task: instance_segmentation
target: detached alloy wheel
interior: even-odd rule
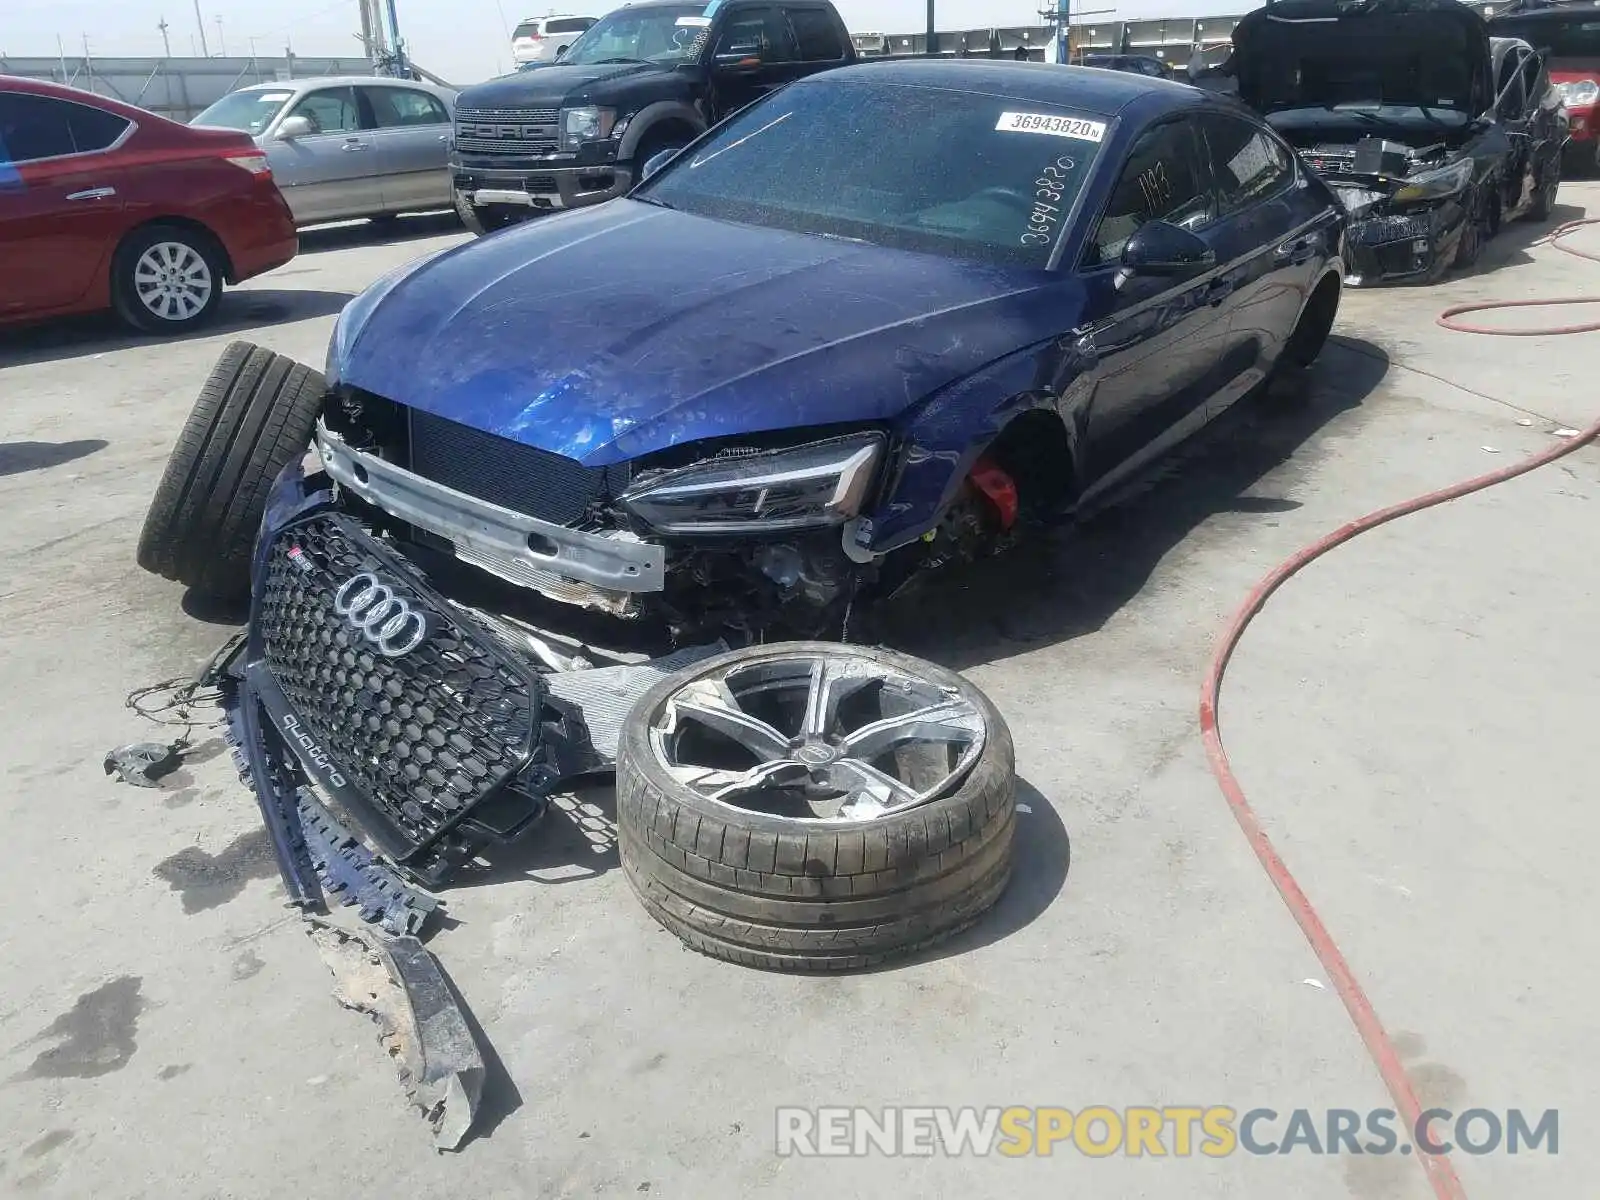
[[[705,661],[658,683],[635,707],[623,729],[617,763],[619,843],[624,873],[647,910],[691,948],[728,961],[777,970],[822,971],[865,967],[937,943],[972,924],[997,901],[1009,880],[1015,813],[1014,754],[1008,728],[986,696],[958,674],[900,653],[822,642],[790,642],[743,649]]]
[[[200,326],[213,316],[222,297],[223,277],[220,256],[208,238],[190,229],[176,226],[156,226],[135,232],[118,248],[112,263],[113,306],[124,321],[142,331],[154,334],[179,334]]]

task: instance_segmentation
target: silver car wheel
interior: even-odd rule
[[[138,259],[133,272],[134,290],[141,304],[156,317],[175,322],[189,320],[206,307],[212,295],[215,285],[212,269],[204,256],[192,246],[181,242],[165,241],[150,246]]]
[[[734,665],[724,673],[690,681],[663,706],[649,731],[650,743],[660,765],[674,778],[707,799],[739,809],[818,821],[869,821],[923,805],[956,789],[981,756],[988,732],[984,715],[960,694],[843,647],[828,653],[806,652]]]

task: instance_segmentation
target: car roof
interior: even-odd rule
[[[422,81],[380,76],[358,75],[304,77],[279,81],[269,81],[248,85],[234,90],[238,92],[265,91],[304,91],[327,87],[352,86],[381,86],[409,87],[438,93],[450,90]]]
[[[1176,108],[1205,101],[1207,94],[1187,85],[1147,76],[1092,67],[1006,60],[959,59],[945,60],[908,59],[867,60],[811,77],[810,82],[840,82],[864,80],[987,94],[1023,102],[1028,101],[1113,115],[1134,101],[1156,94]]]
[[[170,120],[160,115],[108,96],[48,80],[0,74],[0,90],[31,93],[99,107],[133,121]]]

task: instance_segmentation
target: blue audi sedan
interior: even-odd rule
[[[150,507],[139,562],[202,593],[251,598],[249,640],[228,667],[227,704],[292,897],[313,895],[303,847],[353,895],[408,930],[420,909],[375,874],[315,796],[324,794],[406,878],[432,883],[530,824],[560,780],[616,762],[623,863],[653,913],[701,949],[773,966],[842,967],[952,932],[993,901],[1008,874],[1010,746],[997,713],[958,676],[841,642],[871,602],[950,562],[983,556],[1095,498],[1244,395],[1317,358],[1341,298],[1343,209],[1276,134],[1235,102],[1177,83],[1093,69],[972,60],[867,62],[802,79],[763,97],[671,156],[657,156],[631,194],[459,244],[379,280],[339,315],[322,372],[242,342],[227,348],[202,393]],[[866,869],[861,847],[888,843],[939,861]],[[779,910],[815,895],[851,897],[853,915]],[[690,681],[662,674],[722,648]],[[594,136],[618,137],[630,113],[598,121]]]

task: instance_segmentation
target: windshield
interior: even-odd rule
[[[563,65],[592,65],[610,62],[649,62],[661,65],[669,65],[697,60],[709,31],[710,19],[704,15],[705,3],[618,9],[601,19],[575,40],[562,60]]]
[[[1521,38],[1536,48],[1548,49],[1550,58],[1600,58],[1600,13],[1587,13],[1588,20],[1541,18],[1503,18],[1492,21],[1492,32],[1497,36]]]
[[[987,95],[916,86],[816,79],[796,83],[729,120],[633,193],[638,200],[728,221],[1031,267],[1045,267],[1093,166],[1107,128],[1103,119]]]
[[[190,125],[217,127],[244,131],[254,136],[262,134],[292,94],[289,90],[272,91],[242,91],[229,94],[203,111],[191,121]]]

